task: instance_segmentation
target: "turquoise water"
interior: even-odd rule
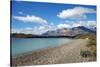
[[[63,45],[62,44],[71,42],[71,40],[66,38],[12,38],[12,56],[15,56],[20,55],[24,53],[27,53],[31,51],[35,51],[46,48],[50,47],[54,47],[59,45]]]

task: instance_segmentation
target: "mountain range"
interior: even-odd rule
[[[25,38],[34,38],[34,37],[38,38],[42,37],[40,38],[44,37],[42,38],[46,37],[44,38],[53,37],[58,37],[56,38],[60,37],[64,37],[73,38],[79,35],[88,34],[86,33],[91,34],[96,34],[96,27],[92,27],[90,28],[89,26],[89,28],[82,26],[77,26],[79,27],[67,28],[62,28],[54,30],[49,30],[44,33],[40,35],[32,34],[18,33],[12,33],[11,35],[12,37]]]
[[[95,34],[96,32],[96,27],[92,28],[94,27],[91,28],[88,28],[83,26],[77,26],[79,27],[67,28],[63,28],[55,30],[49,31],[46,32],[41,35],[48,36],[74,36],[80,34],[91,33]]]

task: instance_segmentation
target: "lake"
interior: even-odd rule
[[[35,51],[47,48],[52,47],[58,46],[59,45],[63,45],[63,44],[71,42],[73,40],[66,38],[12,38],[12,45],[11,43],[12,47],[12,57],[17,56],[22,54],[27,53],[31,51]]]

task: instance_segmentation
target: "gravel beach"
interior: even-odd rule
[[[54,64],[69,63],[74,63],[81,62],[96,61],[92,58],[82,58],[80,55],[80,50],[83,49],[87,50],[89,49],[85,46],[88,44],[88,40],[84,39],[76,39],[74,40],[68,44],[61,45],[56,47],[50,48],[35,52],[21,56],[14,58],[12,58],[12,66],[16,66],[31,65],[39,65],[50,64]]]

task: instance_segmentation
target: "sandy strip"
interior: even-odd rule
[[[83,49],[87,49],[86,46],[88,42],[88,40],[82,39],[75,39],[77,40],[72,40],[74,41],[70,43],[66,45],[66,44],[58,46],[59,47],[50,48],[46,49],[36,52],[26,55],[15,58],[12,58],[12,64],[13,66],[17,66],[22,65],[20,66],[27,65],[37,65],[50,64],[54,64],[69,63],[84,62],[86,62],[92,59],[88,58],[82,58],[80,55],[80,50]]]

